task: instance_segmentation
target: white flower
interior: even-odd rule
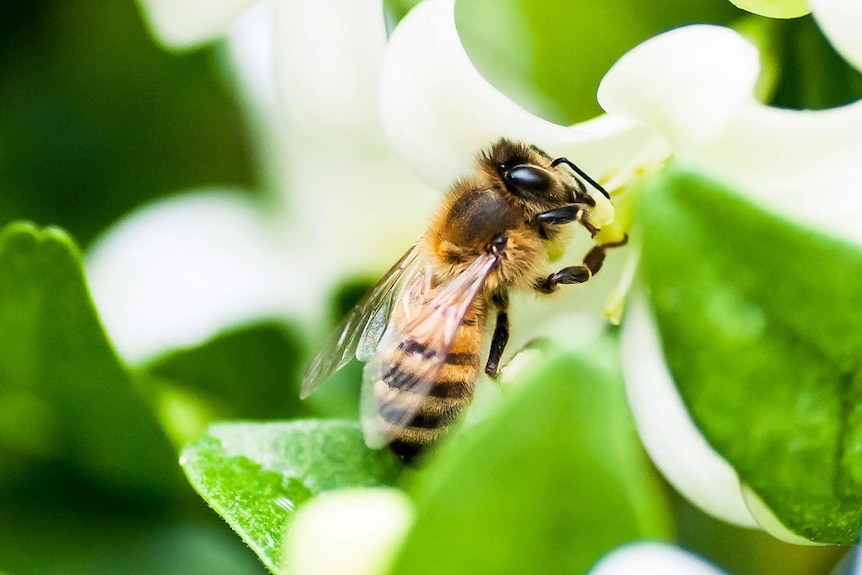
[[[226,328],[263,317],[288,317],[319,325],[325,301],[338,281],[375,270],[382,272],[404,252],[416,238],[438,194],[414,177],[408,166],[390,152],[377,117],[377,82],[386,39],[380,3],[376,0],[345,2],[339,0],[263,2],[232,23],[226,15],[242,13],[237,2],[160,2],[155,0],[142,3],[159,37],[174,38],[185,29],[188,44],[226,33],[238,91],[246,108],[269,197],[259,203],[227,190],[194,190],[133,212],[106,233],[88,254],[87,267],[93,295],[109,335],[123,358],[137,364],[171,348],[194,344]],[[220,13],[219,25],[195,26]]]
[[[401,491],[384,488],[357,488],[326,493],[301,506],[291,522],[283,547],[284,564],[282,571],[285,575],[381,575],[387,572],[388,567],[405,536],[413,518],[413,509],[409,498]]]

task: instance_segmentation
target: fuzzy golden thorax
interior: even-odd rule
[[[553,167],[551,158],[536,148],[502,139],[477,158],[477,170],[475,174],[457,181],[449,191],[435,214],[423,239],[423,247],[439,281],[447,281],[458,275],[476,258],[487,251],[493,240],[503,234],[507,239],[498,267],[488,279],[487,292],[493,292],[510,287],[527,290],[543,273],[548,260],[548,245],[567,241],[570,231],[567,226],[551,226],[537,222],[536,215],[572,203],[576,196],[576,180],[561,167]],[[508,173],[516,173],[525,185],[515,185],[503,176]]]

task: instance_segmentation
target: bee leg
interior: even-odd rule
[[[538,292],[549,294],[554,292],[560,284],[576,284],[586,282],[601,269],[608,249],[625,245],[629,238],[625,236],[622,240],[593,246],[583,259],[582,264],[564,268],[535,283],[534,287]]]
[[[586,220],[589,204],[586,202],[576,202],[562,207],[549,210],[538,214],[534,217],[537,223],[549,225],[562,225],[577,221],[594,236],[598,233],[598,229]]]
[[[492,338],[488,359],[485,368],[485,373],[490,376],[496,378],[499,373],[499,363],[509,338],[508,307],[509,300],[507,294],[502,293],[493,295],[492,301],[497,310],[496,323],[495,329]]]

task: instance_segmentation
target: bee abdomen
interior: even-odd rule
[[[413,397],[408,391],[395,395],[389,395],[386,402],[380,404],[379,415],[386,422],[393,425],[399,425],[404,421],[405,413],[409,410],[413,410],[417,401],[420,402],[418,411],[406,424],[410,427],[432,429],[445,426],[453,420],[470,401],[472,393],[452,397],[430,395],[421,399]]]
[[[390,448],[403,459],[409,462],[427,446],[435,442],[445,429],[471,402],[479,369],[479,355],[471,352],[453,352],[446,357],[435,382],[428,383],[411,372],[412,362],[392,362],[374,387],[378,405],[378,413],[389,433],[395,438],[390,444]],[[418,387],[423,388],[427,385],[431,385],[419,395],[413,391]],[[417,348],[412,350],[421,353]]]

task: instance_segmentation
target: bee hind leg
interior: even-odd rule
[[[553,293],[560,284],[577,284],[586,282],[601,269],[608,249],[625,245],[629,238],[625,236],[622,240],[593,246],[583,259],[581,265],[566,267],[535,283],[533,288],[542,293],[548,294]]]
[[[499,363],[508,341],[509,336],[508,309],[508,296],[504,293],[493,295],[492,302],[497,310],[495,329],[492,338],[489,355],[485,368],[485,373],[495,379],[499,374]]]

